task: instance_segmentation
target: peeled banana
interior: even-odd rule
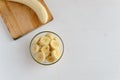
[[[25,5],[29,7],[34,11],[35,11],[35,12],[37,15],[39,19],[43,24],[47,23],[48,19],[48,14],[46,8],[41,4],[42,3],[37,0],[6,0],[8,1],[17,2]]]

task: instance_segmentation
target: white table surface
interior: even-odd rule
[[[46,0],[46,2],[52,13],[54,17],[53,21],[34,31],[15,41],[13,40],[12,39],[2,19],[0,19],[0,80],[120,80],[120,0]],[[47,30],[55,32],[59,34],[62,38],[64,42],[65,46],[65,50],[64,55],[61,60],[57,63],[51,66],[44,66],[40,65],[34,61],[31,57],[29,50],[29,45],[30,41],[35,34],[42,31],[44,31]]]

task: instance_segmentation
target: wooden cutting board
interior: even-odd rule
[[[2,18],[6,25],[13,39],[17,39],[31,31],[43,25],[38,19],[38,18],[34,11],[30,8],[22,4],[13,2],[9,2],[5,0],[0,0],[0,13],[2,17]],[[49,19],[48,22],[50,22],[53,18],[48,8],[43,0],[39,0],[44,6],[46,8],[49,15]]]

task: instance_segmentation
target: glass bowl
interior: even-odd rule
[[[40,32],[33,37],[30,43],[30,52],[33,59],[38,63],[44,65],[50,65],[54,64],[59,61],[62,57],[64,52],[64,45],[63,41],[59,35],[54,32],[48,31],[44,31]],[[44,62],[40,62],[35,59],[34,54],[32,51],[32,46],[35,38],[37,37],[41,37],[49,33],[51,34],[55,37],[56,37],[59,42],[60,48],[60,54],[61,54],[60,58],[53,62],[46,62],[48,61]]]

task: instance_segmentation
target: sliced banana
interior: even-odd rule
[[[56,38],[53,34],[49,33],[41,37],[37,37],[32,41],[34,41],[34,45],[32,46],[32,50],[35,56],[32,57],[36,58],[34,59],[41,63],[45,61],[46,63],[46,61],[50,63],[56,62],[59,58],[60,60],[61,54],[60,49],[60,45],[58,40],[57,37]]]
[[[39,42],[39,45],[49,45],[50,41],[51,40],[47,37],[45,36],[41,38]]]
[[[40,53],[38,53],[34,56],[35,60],[41,63],[45,61],[45,57],[46,58],[44,53],[38,52]]]
[[[55,58],[59,59],[61,57],[61,53],[59,48],[57,49],[56,50],[56,55],[57,57]]]
[[[37,0],[8,0],[6,1],[11,1],[21,3],[25,5],[26,5],[32,9],[33,9],[33,12],[34,10],[37,15],[39,19],[43,24],[47,23],[48,19],[48,14],[46,8],[41,4],[42,3]]]
[[[52,49],[57,49],[59,46],[59,42],[56,40],[51,40],[50,45]]]
[[[33,43],[34,44],[38,44],[38,43],[40,39],[40,37],[38,36],[34,38]]]
[[[49,55],[50,51],[49,50],[49,46],[48,45],[46,46],[41,47],[41,52],[44,53],[45,53],[46,57]]]
[[[35,44],[34,43],[31,47],[31,52],[35,54],[38,52],[39,52],[40,48],[39,45]]]
[[[44,35],[50,38],[51,40],[55,38],[54,37],[52,33],[47,33],[49,34]]]
[[[49,62],[54,62],[56,60],[51,56],[49,56],[45,59]]]
[[[61,55],[59,51],[55,50],[54,49],[51,53],[51,56],[56,60],[58,60],[59,59]]]

